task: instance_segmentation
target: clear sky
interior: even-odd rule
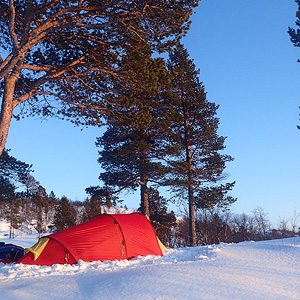
[[[295,15],[297,6],[293,0],[202,0],[192,19],[191,29],[183,42],[200,71],[200,80],[204,83],[209,101],[219,104],[218,116],[220,120],[220,135],[227,136],[225,151],[236,159],[227,166],[228,181],[236,181],[236,186],[231,194],[239,200],[232,207],[233,212],[250,214],[257,206],[261,206],[268,214],[273,224],[277,226],[278,218],[290,218],[294,209],[300,210],[300,131],[295,127],[300,124],[299,118],[300,92],[300,63],[296,63],[300,55],[300,49],[294,48],[287,33],[289,25],[293,27],[296,19]],[[63,194],[73,200],[83,200],[86,196],[84,189],[91,185],[97,185],[100,168],[97,162],[97,149],[95,145],[96,137],[102,134],[100,128],[91,128],[82,130],[65,121],[51,120],[41,122],[39,119],[27,118],[19,122],[13,121],[9,135],[7,147],[12,149],[11,154],[17,158],[33,165],[35,178],[47,189],[48,193],[53,190],[60,198]],[[125,204],[129,207],[136,207],[138,202],[137,196],[127,195]]]

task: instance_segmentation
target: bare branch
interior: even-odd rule
[[[23,64],[23,69],[31,70],[36,71],[43,71],[48,72],[53,68],[51,68],[47,66],[38,66],[26,64]]]

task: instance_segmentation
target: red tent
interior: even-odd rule
[[[41,265],[66,264],[72,264],[76,263],[80,260],[86,261],[128,259],[141,255],[163,255],[154,230],[150,222],[141,214],[137,213],[131,214],[121,214],[111,215],[105,214],[96,216],[92,220],[69,229],[46,236],[40,239],[38,243],[28,250],[29,252],[15,263]]]

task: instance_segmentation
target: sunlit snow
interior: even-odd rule
[[[75,265],[34,266],[30,265],[0,264],[0,299],[9,300],[59,300],[84,299],[88,300],[97,299],[160,299],[252,299],[279,299],[300,299],[300,272],[299,268],[300,258],[300,236],[295,238],[258,242],[245,242],[238,244],[224,244],[191,248],[174,249],[166,250],[163,257],[150,256],[140,257],[130,260],[98,262],[89,263],[81,261]],[[2,221],[0,225],[0,240],[26,247],[33,245],[37,239],[37,235],[17,236],[13,241],[7,238],[7,228]]]

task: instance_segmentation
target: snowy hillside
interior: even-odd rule
[[[181,299],[237,299],[241,300],[250,299],[279,299],[300,299],[300,237],[295,238],[260,242],[246,242],[238,244],[225,244],[173,250],[166,250],[163,257],[146,256],[130,260],[107,262],[96,262],[88,263],[81,261],[75,265],[55,265],[51,267],[44,266],[8,265],[0,264],[0,300],[61,300],[124,299],[156,299],[160,300]],[[10,241],[3,235],[5,228],[0,225],[0,241],[10,242],[25,247],[31,246],[37,240],[37,236],[20,236],[16,239]]]

